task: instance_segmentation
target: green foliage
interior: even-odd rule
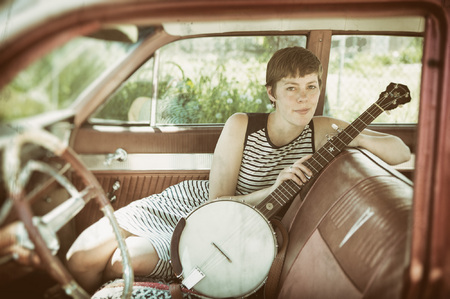
[[[175,124],[204,123],[224,123],[232,114],[240,111],[263,112],[267,111],[267,105],[265,87],[257,84],[255,80],[250,80],[251,83],[245,86],[225,75],[227,72],[225,65],[219,65],[212,76],[206,75],[199,76],[195,81],[190,78],[183,78],[173,87],[168,89],[161,97],[160,103],[158,104],[159,114],[158,123]]]
[[[262,80],[267,62],[276,50],[289,46],[298,45],[303,46],[307,43],[305,36],[260,36],[252,37],[206,38],[180,41],[166,46],[161,51],[162,60],[160,73],[163,77],[161,81],[166,88],[159,88],[159,93],[157,111],[157,123],[170,124],[213,123],[223,123],[235,112],[267,112],[272,109]]]
[[[7,121],[39,114],[45,112],[66,108],[112,63],[126,53],[128,45],[97,40],[82,37],[76,39],[38,60],[16,76],[14,80],[0,92],[0,121]]]
[[[5,122],[9,121],[23,117],[35,115],[49,110],[47,105],[43,102],[37,101],[26,93],[22,93],[11,86],[8,86],[1,91],[0,96],[0,121]]]
[[[423,39],[424,38],[415,38],[411,39],[410,43],[400,54],[399,58],[399,62],[405,64],[414,64],[421,63],[422,59]]]

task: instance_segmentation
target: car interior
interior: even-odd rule
[[[213,17],[202,15],[203,11],[162,10],[163,15],[143,9],[142,14],[126,15],[96,27],[77,24],[73,30],[60,29],[70,37],[54,46],[48,40],[45,53],[18,72],[10,71],[14,79],[2,88],[1,97],[15,100],[0,102],[1,117],[6,120],[0,129],[0,148],[3,155],[0,194],[0,226],[5,227],[21,219],[39,255],[49,265],[39,268],[19,265],[11,254],[0,259],[0,292],[22,296],[37,294],[48,297],[59,283],[68,295],[78,298],[120,298],[123,293],[134,298],[141,292],[157,289],[170,293],[168,283],[130,275],[107,283],[94,294],[88,295],[79,289],[64,266],[65,254],[78,235],[90,225],[105,216],[112,220],[114,210],[185,180],[207,180],[216,144],[226,120],[236,112],[265,113],[273,111],[264,86],[266,62],[277,49],[301,45],[316,54],[323,64],[323,86],[315,115],[336,117],[351,123],[382,98],[391,83],[407,85],[409,101],[383,112],[366,126],[370,129],[398,136],[412,151],[410,162],[390,166],[366,150],[346,147],[324,167],[276,218],[280,219],[289,236],[277,286],[277,298],[402,298],[409,283],[414,187],[417,176],[416,155],[424,68],[423,61],[427,19],[421,12],[404,14],[394,8],[386,16],[378,6],[375,13],[347,14],[344,6],[332,14],[313,10],[311,14],[285,8],[271,14],[263,9],[252,18],[245,9],[238,13],[209,7]],[[264,298],[264,287],[259,287],[244,296]],[[184,297],[202,298],[200,291],[183,289]],[[55,236],[45,236],[45,227],[56,224]],[[51,242],[56,242],[52,258],[46,248]],[[33,216],[44,224],[33,230]],[[61,208],[64,204],[70,206],[68,213]],[[337,127],[333,141],[342,131]]]

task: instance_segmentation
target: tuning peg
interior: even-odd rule
[[[390,115],[390,111],[389,110],[385,110],[386,114],[389,115]]]
[[[405,105],[401,104],[397,107],[401,108]]]
[[[339,133],[343,130],[341,129],[340,129],[337,125],[333,123],[332,125],[331,125],[333,129]]]

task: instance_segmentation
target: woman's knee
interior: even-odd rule
[[[75,271],[80,272],[89,271],[98,268],[105,267],[112,254],[117,247],[117,242],[113,233],[112,229],[106,219],[104,217],[81,233],[69,249],[66,255],[67,264],[69,269]]]
[[[145,276],[151,274],[159,261],[158,255],[150,241],[141,237],[133,236],[129,236],[125,240],[131,261],[131,266],[135,274]],[[123,273],[123,261],[120,249],[118,247],[112,255],[110,261],[109,261],[105,270],[105,277],[109,279],[116,277],[120,277]]]

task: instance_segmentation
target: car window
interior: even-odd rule
[[[167,45],[161,48],[158,55],[147,62],[117,90],[90,120],[91,123],[102,122],[114,120],[135,123],[145,123],[154,125],[175,124],[209,124],[224,123],[229,116],[236,112],[266,112],[272,109],[266,94],[265,83],[265,72],[267,61],[276,50],[290,46],[306,46],[306,36],[261,36],[227,37],[221,37],[208,37],[180,40]],[[154,59],[158,61],[157,96],[153,106],[152,102],[153,88],[152,89]],[[156,107],[155,112],[151,113],[152,107]],[[155,115],[155,119],[151,120],[151,115]]]
[[[375,120],[376,123],[417,123],[418,119],[421,72],[422,66],[422,57],[423,39],[419,37],[381,36],[358,36],[341,35],[332,37],[332,43],[326,88],[326,100],[323,114],[350,121],[354,120],[374,102],[378,99],[380,93],[385,90],[387,85],[391,82],[406,84],[411,92],[411,102],[398,109],[391,111],[390,114],[384,113]]]
[[[236,112],[269,112],[272,108],[266,94],[265,83],[265,73],[267,62],[276,50],[290,46],[306,46],[306,36],[274,36],[272,37],[249,37],[205,38],[184,40],[168,45],[161,50],[161,65],[160,76],[162,88],[160,88],[156,123],[162,124],[224,123],[229,116]]]
[[[101,40],[87,37],[79,37],[58,48],[29,66],[16,76],[14,80],[0,91],[0,121],[9,121],[36,115],[69,107],[86,88],[90,84],[103,72],[128,52],[133,44]]]
[[[154,59],[153,57],[145,63],[124,82],[92,116],[89,121],[92,123],[105,122],[113,121],[113,123],[118,121],[123,122],[141,122],[148,123],[150,118],[150,108],[153,91],[153,84],[152,80],[153,76]]]

